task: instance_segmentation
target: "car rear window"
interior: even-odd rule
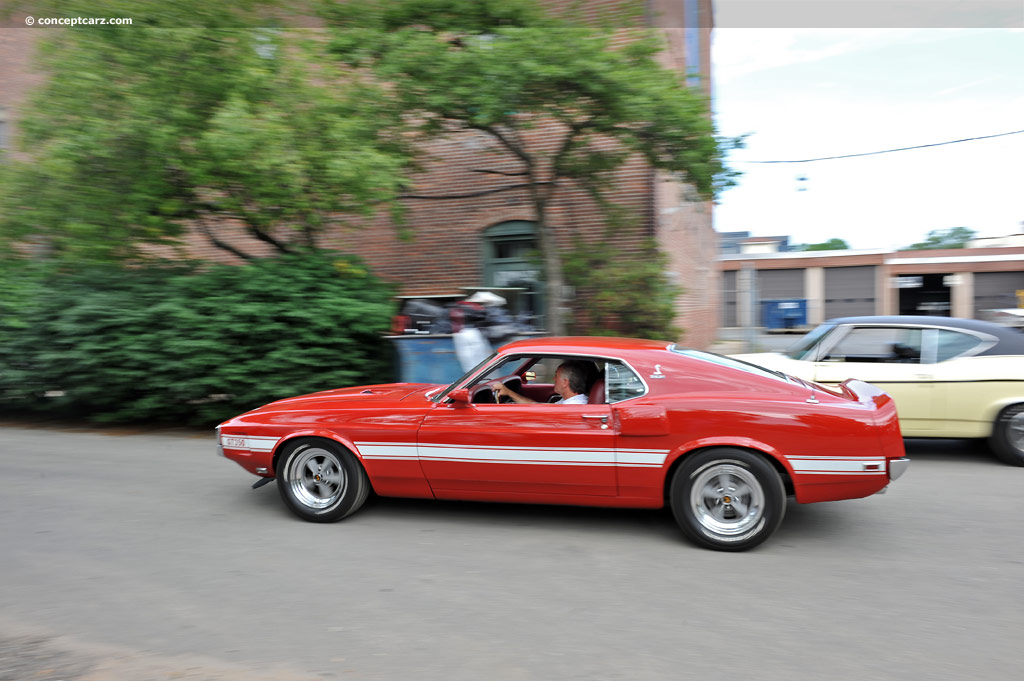
[[[677,348],[674,344],[667,348],[674,353],[711,363],[743,371],[752,374],[783,381],[788,383],[789,379],[783,373],[773,371],[755,364],[716,354],[697,350]]]
[[[960,356],[973,350],[986,341],[973,335],[950,330],[938,330],[937,349],[937,354],[936,361],[940,362]]]

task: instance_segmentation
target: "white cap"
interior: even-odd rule
[[[466,299],[466,302],[482,304],[486,306],[497,306],[506,304],[506,299],[491,292],[487,291],[478,291],[470,297]]]

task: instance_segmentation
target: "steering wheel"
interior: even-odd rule
[[[513,402],[512,398],[500,394],[498,391],[499,386],[504,385],[504,381],[499,379],[489,384],[489,386],[494,396],[495,403],[502,404]]]
[[[514,392],[520,392],[516,389],[521,389],[522,381],[518,376],[507,376],[503,378],[495,380],[488,384],[493,393],[497,403],[502,404],[513,403],[515,400],[510,397],[500,395],[497,391],[499,385],[504,385]]]

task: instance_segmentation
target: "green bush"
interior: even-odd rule
[[[32,295],[20,305],[0,308],[0,409],[34,411],[106,422],[152,421],[207,425],[275,399],[324,389],[393,380],[393,362],[389,342],[382,338],[393,313],[393,290],[353,257],[334,254],[305,254],[256,261],[243,266],[164,265],[135,269],[107,269],[51,276],[42,284],[24,277],[19,284],[4,276],[3,287]]]

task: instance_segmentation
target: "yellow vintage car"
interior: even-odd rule
[[[903,437],[987,438],[995,455],[1010,465],[1024,466],[1024,332],[979,320],[920,316],[866,316],[831,319],[810,332],[785,352],[733,355],[739,359],[820,384],[834,385],[852,377],[878,386],[895,398]]]

